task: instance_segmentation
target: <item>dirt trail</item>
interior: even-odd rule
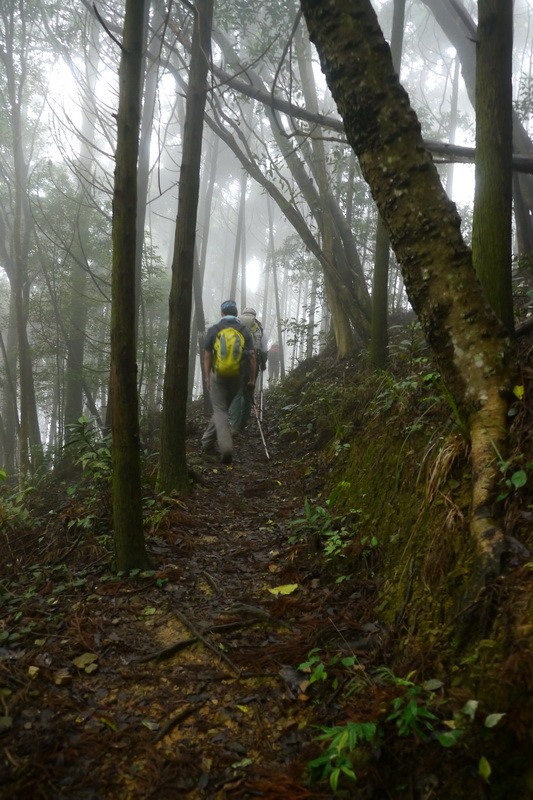
[[[189,460],[196,480],[192,497],[174,503],[147,541],[156,568],[155,573],[126,578],[112,577],[96,546],[71,550],[66,575],[61,557],[40,565],[39,577],[31,576],[29,553],[24,566],[28,574],[11,593],[6,624],[11,631],[22,621],[43,620],[1,650],[0,675],[7,725],[0,739],[2,750],[0,793],[1,798],[92,800],[112,798],[289,798],[330,796],[306,789],[302,774],[306,761],[317,753],[309,724],[328,723],[306,693],[305,675],[295,670],[312,648],[332,642],[352,653],[366,627],[364,591],[331,586],[305,545],[288,545],[289,521],[300,515],[303,499],[319,481],[292,446],[280,446],[274,419],[264,423],[271,459],[267,461],[254,419],[247,432],[236,440],[234,465],[227,467],[198,455],[200,424],[193,428]],[[291,584],[292,593],[278,596],[268,590]],[[332,717],[339,710],[331,698]]]

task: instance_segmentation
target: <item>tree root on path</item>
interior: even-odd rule
[[[195,705],[188,706],[170,719],[157,734],[154,740],[154,744],[160,741],[165,737],[179,724],[187,719],[203,707],[207,701],[205,700]]]

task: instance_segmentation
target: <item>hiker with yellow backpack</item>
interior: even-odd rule
[[[244,382],[253,390],[257,368],[253,337],[247,328],[237,317],[237,307],[234,300],[226,300],[221,305],[221,320],[207,330],[204,347],[204,370],[206,387],[210,392],[213,413],[202,439],[202,453],[216,452],[216,444],[220,452],[222,464],[231,464],[233,457],[233,444],[228,412],[230,406]]]

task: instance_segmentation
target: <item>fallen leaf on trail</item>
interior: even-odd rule
[[[71,682],[72,678],[67,668],[64,668],[57,671],[54,676],[54,681],[55,685],[59,686],[67,684]]]
[[[159,723],[148,719],[142,719],[141,724],[147,728],[152,731],[157,731],[160,727]]]
[[[254,763],[252,758],[245,758],[240,761],[236,762],[231,765],[232,769],[238,769],[247,767]]]
[[[516,399],[522,400],[524,397],[524,386],[522,385],[515,385],[513,389],[513,394],[518,398]]]
[[[78,669],[82,669],[87,670],[87,667],[92,664],[97,660],[98,656],[93,653],[84,653],[84,654],[72,660],[72,662]]]
[[[271,573],[275,573],[280,571],[280,566],[274,564],[270,564],[268,565],[268,569]]]
[[[7,716],[0,716],[0,733],[2,733],[12,728],[13,726],[13,721],[11,717]]]
[[[33,666],[29,666],[27,672],[28,676],[32,679],[36,678],[40,671],[39,667]]]
[[[111,730],[117,732],[118,728],[117,724],[111,720],[105,717],[99,717],[98,720],[99,722]]]
[[[298,589],[299,584],[286,584],[288,585],[283,585],[275,587],[269,588],[268,589],[269,592],[275,595],[287,595],[291,594]]]

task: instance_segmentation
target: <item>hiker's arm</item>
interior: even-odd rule
[[[212,353],[210,349],[204,349],[204,366],[205,384],[207,389],[210,390],[210,382],[212,363]]]

